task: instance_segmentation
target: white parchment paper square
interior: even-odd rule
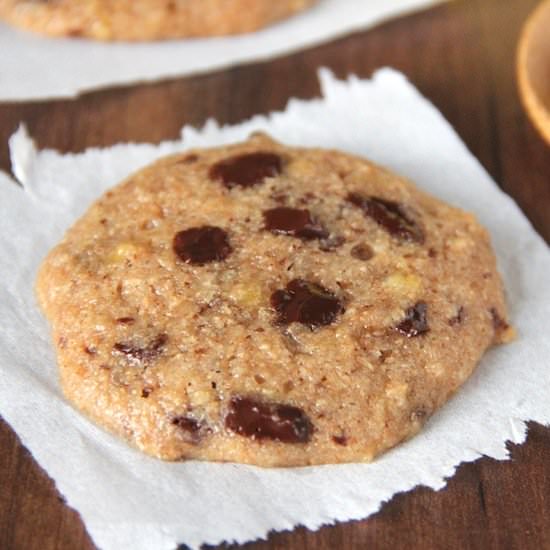
[[[398,73],[385,68],[369,80],[337,81],[328,71],[321,71],[323,98],[311,101],[291,101],[284,112],[256,117],[241,125],[221,128],[211,121],[203,129],[183,128],[181,140],[156,146],[129,144],[72,155],[36,150],[22,129],[10,140],[14,172],[23,188],[0,173],[0,377],[0,413],[10,423],[68,501],[81,514],[94,541],[104,550],[172,550],[181,542],[193,548],[226,540],[242,542],[301,524],[314,529],[325,523],[367,517],[395,494],[421,484],[439,490],[460,463],[486,455],[502,460],[508,456],[505,441],[523,442],[526,419],[550,424],[550,343],[547,326],[550,318],[549,249],[510,198],[502,193],[436,109]],[[432,418],[421,434],[371,463],[288,469],[266,469],[232,464],[164,463],[141,454],[94,425],[74,411],[61,395],[47,325],[37,309],[32,288],[39,262],[92,200],[132,171],[165,154],[197,146],[208,146],[236,141],[260,129],[289,144],[332,147],[368,157],[414,180],[420,187],[449,202],[474,212],[491,233],[508,293],[511,316],[520,333],[517,342],[491,350],[462,390]]]
[[[24,100],[74,96],[83,91],[97,88],[186,75],[193,73],[209,71],[237,64],[268,59],[321,43],[352,32],[371,27],[390,18],[435,4],[443,0],[319,0],[318,5],[294,17],[255,33],[229,37],[170,41],[151,43],[104,43],[81,39],[47,38],[17,30],[0,23],[0,100]]]

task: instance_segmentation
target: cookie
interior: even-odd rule
[[[311,6],[317,0],[106,0],[83,0],[76,2],[72,0],[0,0],[0,17],[16,26],[48,35],[82,37],[104,40],[120,40],[133,41],[215,36],[252,32],[290,16]]]
[[[168,460],[194,459],[280,466],[367,461],[415,433],[468,377],[488,347],[512,339],[502,287],[488,235],[473,216],[425,194],[400,177],[365,160],[336,151],[286,147],[259,133],[244,143],[169,156],[136,173],[98,199],[43,262],[37,281],[38,299],[52,326],[64,394],[86,415],[149,454]]]

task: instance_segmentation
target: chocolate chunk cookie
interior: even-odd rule
[[[0,0],[0,17],[16,26],[48,35],[61,36],[86,37],[102,40],[127,40],[132,41],[227,35],[251,32],[290,16],[312,5],[317,0],[78,0]]]
[[[38,300],[52,325],[63,389],[68,398],[88,416],[151,455],[170,460],[195,459],[279,466],[366,461],[416,433],[427,419],[467,379],[488,347],[512,339],[502,287],[487,233],[472,216],[423,193],[407,181],[367,161],[335,151],[288,148],[259,133],[244,143],[167,157],[133,175],[97,201],[47,257],[37,279]]]

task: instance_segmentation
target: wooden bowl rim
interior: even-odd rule
[[[519,85],[520,95],[523,104],[532,122],[544,139],[550,146],[550,105],[545,105],[537,90],[533,84],[529,73],[527,59],[530,52],[531,40],[533,32],[546,10],[550,10],[550,0],[545,0],[538,5],[529,16],[521,31],[518,47],[517,60],[517,77]],[[550,66],[550,55],[548,61]]]

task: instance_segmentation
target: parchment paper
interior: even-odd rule
[[[526,419],[550,424],[550,340],[547,333],[550,316],[549,249],[510,198],[501,192],[444,119],[400,74],[385,68],[371,80],[338,81],[326,70],[321,73],[323,99],[290,102],[285,112],[255,118],[238,126],[220,128],[212,121],[202,129],[184,128],[181,141],[152,145],[124,145],[72,155],[36,150],[23,129],[10,140],[14,172],[23,189],[1,173],[0,190],[0,377],[0,412],[56,483],[69,505],[79,510],[95,543],[104,550],[174,550],[179,542],[196,549],[203,543],[242,542],[301,524],[314,529],[325,523],[367,517],[395,494],[422,484],[440,490],[459,463],[486,455],[499,459],[507,458],[506,441],[523,442]],[[462,390],[430,420],[422,433],[369,465],[342,465],[288,469],[266,469],[232,464],[164,463],[139,453],[79,415],[61,396],[47,326],[37,308],[31,287],[40,261],[93,199],[130,172],[164,154],[196,146],[207,146],[239,140],[258,128],[287,143],[337,148],[368,157],[414,180],[422,188],[454,204],[474,212],[490,230],[508,292],[511,316],[520,333],[517,342],[491,350]]]
[[[336,38],[358,30],[367,28],[390,18],[437,3],[443,0],[320,0],[319,4],[310,10],[259,32],[233,37],[172,41],[153,43],[103,43],[80,39],[46,38],[16,30],[0,23],[0,101],[24,100],[74,96],[83,91],[97,88],[186,75],[193,73],[210,71],[236,64],[268,59]]]

